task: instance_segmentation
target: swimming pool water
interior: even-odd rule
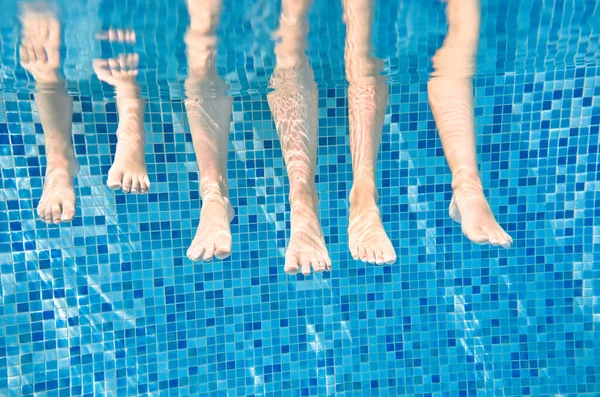
[[[347,248],[348,196],[351,180],[346,91],[343,70],[344,29],[339,2],[315,0],[310,18],[309,53],[319,90],[319,140],[317,178],[321,220],[334,269],[328,274],[288,276],[283,272],[285,245],[289,235],[288,179],[265,91],[275,62],[270,34],[277,25],[279,5],[273,1],[225,0],[217,64],[234,97],[229,153],[230,196],[237,213],[232,225],[233,256],[222,261],[192,263],[185,255],[201,213],[197,170],[182,99],[186,65],[183,37],[188,21],[184,2],[91,0],[60,3],[64,43],[63,68],[74,103],[73,126],[75,150],[82,168],[76,181],[77,215],[71,224],[45,225],[34,212],[41,195],[45,162],[44,142],[28,76],[18,64],[19,29],[16,5],[2,1],[6,17],[0,21],[2,60],[0,118],[0,396],[593,396],[600,395],[600,168],[598,159],[600,114],[600,6],[593,0],[482,1],[482,32],[475,89],[479,160],[487,197],[498,220],[516,242],[509,250],[471,244],[447,215],[451,192],[449,174],[427,100],[426,85],[431,56],[442,42],[445,31],[444,5],[436,1],[381,1],[376,10],[375,46],[391,85],[378,168],[382,220],[399,256],[396,265],[377,266],[354,261]],[[116,194],[104,185],[115,147],[116,111],[112,91],[94,77],[90,61],[124,51],[140,52],[142,69],[139,78],[146,99],[147,162],[152,186],[148,195]],[[136,45],[106,44],[94,39],[96,32],[111,27],[132,27],[139,38]]]

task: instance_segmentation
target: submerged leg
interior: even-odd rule
[[[349,84],[348,92],[350,140],[353,170],[353,185],[350,195],[350,217],[348,230],[350,251],[354,259],[377,264],[394,263],[396,259],[396,253],[383,227],[378,206],[378,193],[376,185],[376,163],[382,136],[382,130],[388,96],[388,89],[384,78],[380,75],[382,68],[382,61],[372,56],[371,33],[374,2],[370,0],[344,0],[344,17],[347,29],[345,51],[345,63],[346,73]]]
[[[23,38],[20,50],[20,59],[22,67],[34,76],[37,91],[34,96],[44,134],[47,162],[42,196],[37,208],[37,213],[41,220],[47,223],[58,223],[62,221],[71,221],[75,214],[76,198],[73,185],[75,177],[79,170],[79,164],[75,157],[72,142],[72,99],[67,93],[64,81],[59,72],[60,60],[60,22],[52,15],[38,14],[26,7],[21,17]]]
[[[512,239],[497,222],[484,195],[482,184],[478,170],[476,155],[472,78],[474,71],[479,35],[480,11],[479,0],[449,0],[447,6],[448,32],[443,45],[436,53],[433,58],[434,71],[428,83],[429,102],[434,116],[445,155],[452,174],[452,188],[454,193],[449,210],[451,218],[462,224],[462,230],[466,237],[478,244],[490,244],[507,248],[512,244]]]
[[[143,121],[145,104],[145,100],[140,97],[140,89],[136,79],[138,68],[139,58],[138,54],[120,54],[117,58],[105,60],[99,59],[94,61],[94,69],[99,79],[113,86],[116,92],[116,98],[119,121],[117,132],[117,146],[114,160],[108,174],[107,186],[111,189],[116,190],[120,189],[126,193],[144,193],[148,191],[150,186],[145,160],[145,145],[146,141]]]
[[[187,48],[188,70],[189,74],[185,84],[187,98],[185,104],[200,176],[200,195],[203,199],[199,225],[195,236],[187,252],[188,258],[192,260],[210,260],[214,257],[222,259],[231,255],[232,243],[230,223],[235,213],[228,196],[227,163],[229,128],[233,98],[226,95],[227,86],[217,73],[215,65],[216,47],[216,29],[218,24],[221,4],[221,0],[188,0],[188,8],[191,20],[190,27],[185,38]]]
[[[280,39],[275,48],[277,63],[270,82],[274,89],[268,96],[268,101],[275,123],[282,149],[290,183],[291,225],[291,234],[286,253],[284,271],[289,274],[295,274],[300,270],[304,275],[308,275],[312,269],[317,272],[331,270],[331,263],[318,217],[318,201],[315,184],[317,136],[317,114],[318,94],[311,67],[305,54],[308,25],[306,14],[311,4],[311,0],[284,0],[278,33]]]

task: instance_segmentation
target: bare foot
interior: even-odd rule
[[[203,260],[208,261],[215,257],[220,260],[226,258],[231,254],[232,246],[232,238],[230,230],[230,224],[235,214],[234,210],[228,199],[220,196],[215,197],[203,200],[200,221],[196,234],[187,252],[188,258],[193,261]]]
[[[42,196],[37,208],[37,213],[41,220],[47,223],[69,222],[74,218],[76,198],[73,184],[75,175],[79,172],[79,163],[73,156],[71,159],[59,162],[54,165],[48,165],[45,177]]]
[[[130,96],[139,97],[139,86],[136,79],[138,73],[139,55],[134,53],[128,54],[119,54],[117,57],[109,59],[95,59],[93,63],[94,70],[100,80],[109,84],[115,88],[117,96]]]
[[[99,32],[96,36],[96,40],[104,40],[112,42],[129,43],[136,43],[136,34],[134,30],[130,29],[109,29],[106,31]]]
[[[279,39],[275,46],[276,66],[271,79],[272,92],[267,95],[268,103],[273,116],[280,141],[290,183],[291,225],[291,233],[285,257],[284,271],[289,274],[297,274],[299,270],[305,275],[310,274],[311,268],[316,272],[331,270],[331,263],[318,217],[318,201],[315,184],[316,158],[318,135],[318,93],[313,71],[306,55],[306,37],[308,30],[307,13],[312,0],[283,0],[279,28],[274,35]]]
[[[116,190],[120,189],[126,193],[147,193],[150,187],[150,183],[146,167],[145,158],[145,134],[143,126],[143,122],[144,100],[140,99],[122,98],[117,98],[117,104],[119,111],[119,125],[117,133],[118,141],[114,160],[108,174],[107,186],[111,189]]]
[[[231,255],[232,245],[232,238],[230,230],[230,224],[235,214],[234,210],[228,198],[227,165],[227,150],[229,130],[229,123],[233,99],[225,94],[225,84],[216,76],[214,80],[205,84],[192,78],[188,78],[186,85],[186,92],[189,97],[185,102],[187,116],[190,124],[190,128],[200,175],[200,194],[202,198],[202,207],[199,225],[195,236],[187,252],[188,258],[194,261],[200,260],[223,259]]]
[[[22,67],[30,73],[31,73],[37,84],[60,85],[64,82],[59,72],[60,62],[60,35],[61,31],[59,21],[54,17],[36,13],[28,9],[26,9],[21,17],[22,29],[22,40],[20,48],[20,62]]]
[[[139,97],[139,86],[136,81],[137,69],[139,58],[138,54],[122,54],[117,58],[106,60],[99,59],[94,61],[94,69],[99,79],[114,86],[117,96],[117,105],[119,117],[119,124],[117,132],[118,142],[113,165],[109,171],[107,184],[109,188],[116,190],[120,189],[126,193],[144,193],[148,191],[150,186],[145,160],[145,134],[143,120],[145,101]]]
[[[326,247],[324,238],[320,223],[317,216],[316,193],[312,193],[312,199],[310,193],[306,193],[304,197],[292,203],[291,220],[291,234],[285,257],[285,265],[284,270],[287,274],[294,275],[301,269],[302,274],[309,275],[312,268],[316,272],[331,271],[331,261]]]
[[[352,153],[354,179],[352,190],[350,194],[350,215],[348,232],[350,253],[354,259],[377,264],[393,264],[396,259],[396,253],[383,227],[377,202],[378,196],[375,181],[376,162],[381,138],[383,121],[387,99],[387,85],[378,82],[377,78],[363,72],[357,73],[355,66],[364,59],[360,58],[354,59],[358,62],[347,62],[347,71],[362,76],[353,80],[348,90],[351,153]],[[362,62],[366,65],[375,64],[375,59]]]
[[[393,264],[396,260],[396,252],[383,227],[381,220],[376,198],[370,197],[367,195],[357,196],[352,192],[350,196],[350,217],[348,230],[350,251],[353,258],[365,262],[380,264]]]
[[[64,82],[59,72],[60,62],[60,23],[49,10],[36,10],[30,5],[25,4],[21,15],[22,31],[22,43],[20,49],[20,59],[22,67],[34,76],[37,91],[34,96],[44,134],[46,150],[47,164],[42,196],[37,208],[37,213],[41,220],[47,223],[70,222],[75,215],[76,198],[73,185],[74,179],[79,170],[79,164],[76,160],[71,142],[72,99],[66,92]]]
[[[490,244],[494,246],[501,246],[505,248],[509,248],[513,241],[512,239],[497,222],[484,195],[478,175],[460,175],[460,170],[454,174],[452,186],[454,193],[450,204],[449,211],[451,218],[462,225],[463,234],[471,241],[478,244]]]

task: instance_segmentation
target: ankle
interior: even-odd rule
[[[475,167],[474,169],[469,168],[459,167],[452,174],[452,181],[451,185],[454,191],[458,190],[467,189],[482,189],[481,179],[478,171]]]
[[[298,210],[309,208],[315,211],[318,206],[318,197],[315,190],[314,186],[306,185],[298,185],[290,188],[289,198],[292,214]]]
[[[206,180],[208,179],[201,178],[200,183],[200,195],[204,202],[217,201],[224,201],[229,202],[228,193],[228,182],[226,178],[222,177],[217,177]]]
[[[373,178],[367,178],[355,177],[353,185],[350,192],[349,199],[351,205],[365,205],[372,204],[376,205],[378,201],[378,191],[375,183]]]
[[[73,148],[68,148],[57,153],[51,153],[47,154],[46,159],[46,167],[56,169],[65,168],[69,168],[75,161],[76,163],[76,158],[72,149]]]

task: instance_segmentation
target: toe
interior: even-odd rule
[[[215,244],[210,244],[206,249],[203,258],[204,261],[210,261],[213,259],[215,250],[214,245]]]
[[[139,177],[135,176],[133,177],[132,178],[131,189],[131,193],[140,193],[141,191]]]
[[[300,259],[301,271],[303,275],[308,276],[310,273],[311,263],[310,258],[306,256],[302,256]]]
[[[288,274],[293,275],[297,274],[299,270],[299,265],[297,257],[292,253],[288,252],[288,254],[286,254],[285,261],[284,271]]]
[[[44,220],[45,216],[45,210],[44,206],[42,202],[40,202],[36,210],[38,217],[42,220]]]
[[[201,245],[193,245],[188,249],[187,254],[188,258],[193,261],[197,261],[201,259],[203,256],[205,252],[205,247]]]
[[[360,247],[359,254],[360,260],[364,262],[366,262],[368,261],[368,257],[366,248],[364,247]]]
[[[121,189],[123,178],[123,177],[122,173],[115,171],[114,172],[111,168],[108,175],[107,186],[112,190],[117,190]]]
[[[322,264],[320,262],[318,257],[317,256],[313,256],[310,261],[311,263],[312,269],[316,272],[322,272],[323,270]]]
[[[67,203],[63,203],[62,210],[62,214],[60,220],[64,222],[66,222],[70,221],[74,218],[75,214],[75,208],[72,202],[65,202]]]
[[[376,263],[376,256],[375,252],[373,248],[369,248],[367,251],[367,258],[368,262],[372,264]]]
[[[59,223],[60,221],[62,212],[61,209],[60,205],[58,203],[53,205],[51,210],[52,214],[52,222],[55,223]]]
[[[350,244],[350,251],[351,255],[354,260],[358,260],[358,246],[354,244]]]
[[[498,232],[497,234],[497,238],[499,241],[499,245],[503,247],[504,248],[508,248],[511,246],[512,242],[512,238],[500,227]]]
[[[495,246],[499,246],[503,244],[504,242],[501,235],[498,233],[493,233],[488,237],[489,243],[490,245]]]
[[[322,272],[326,270],[326,268],[324,263],[321,259],[320,261],[317,257],[316,261],[318,262],[312,264],[315,266],[315,272]]]
[[[384,255],[384,263],[387,264],[392,264],[396,262],[397,257],[395,252],[393,249],[388,252],[385,252]]]
[[[49,223],[53,222],[52,221],[52,210],[51,206],[47,206],[45,209],[44,218],[44,222]]]
[[[511,244],[510,238],[507,234],[506,236],[504,233],[497,237],[497,245],[502,247],[505,248],[510,248]]]
[[[231,254],[231,248],[221,246],[215,250],[215,257],[218,259],[224,259],[230,256]]]
[[[149,188],[150,184],[147,176],[140,178],[140,188],[142,193],[145,193],[149,191]]]
[[[332,268],[332,264],[331,260],[328,255],[324,260],[325,269],[326,271],[330,271]]]
[[[130,174],[126,174],[123,176],[122,187],[122,191],[125,193],[129,193],[131,190],[132,182],[132,178]]]
[[[380,249],[378,249],[376,253],[375,263],[378,265],[381,265],[385,263],[385,260],[383,251]]]

